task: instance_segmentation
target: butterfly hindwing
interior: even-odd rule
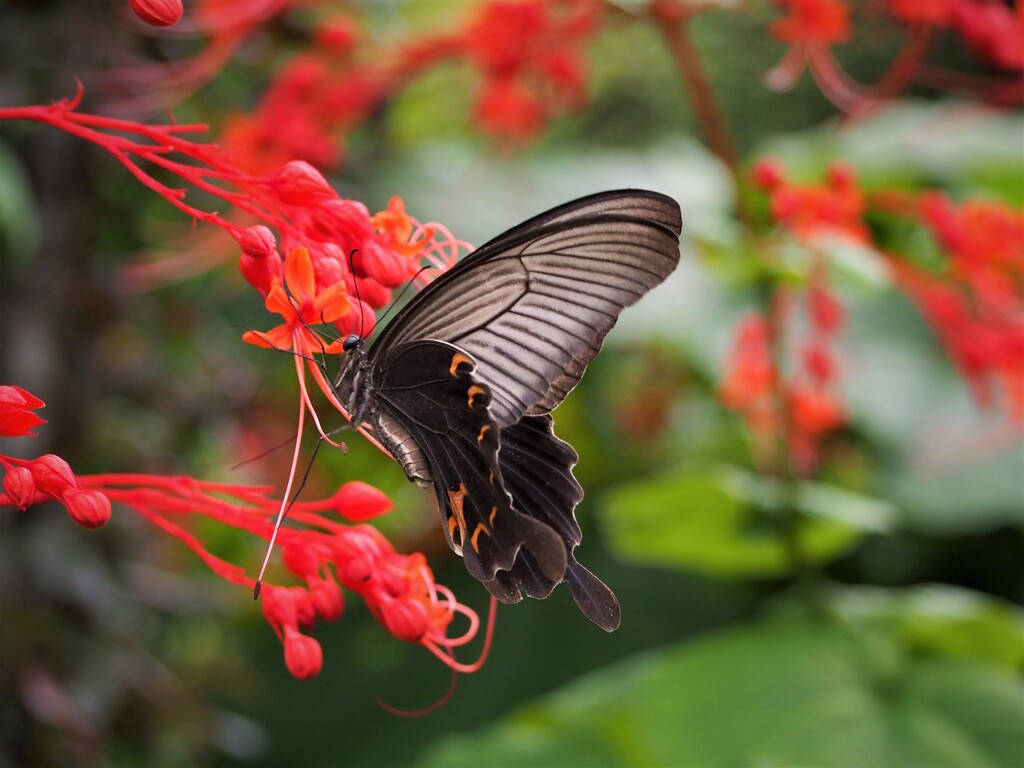
[[[567,557],[561,535],[543,521],[516,512],[504,487],[498,457],[500,434],[489,417],[490,392],[473,375],[474,361],[454,345],[436,341],[414,341],[403,344],[380,371],[375,390],[375,429],[389,448],[412,441],[419,451],[406,469],[424,460],[433,482],[446,538],[453,550],[462,555],[471,574],[483,582],[504,602],[517,602],[521,597],[515,585],[497,579],[497,573],[511,569],[522,552],[528,552],[544,578],[556,583],[564,578]]]
[[[579,458],[571,446],[554,435],[551,414],[526,416],[514,425],[501,430],[499,460],[505,487],[512,497],[513,508],[517,511],[543,521],[559,532],[564,542],[568,562],[565,578],[580,609],[591,621],[607,631],[617,628],[620,618],[619,604],[612,591],[576,560],[573,551],[583,538],[574,514],[575,507],[583,498],[583,490],[571,472]],[[528,552],[521,552],[512,568],[500,577],[510,582],[523,584],[530,597],[545,598],[555,586],[556,582],[545,582]]]

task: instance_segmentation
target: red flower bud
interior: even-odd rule
[[[3,487],[6,494],[17,507],[23,511],[32,504],[36,491],[36,486],[31,471],[24,467],[9,467],[3,481]]]
[[[359,481],[351,481],[341,486],[335,494],[333,500],[333,506],[341,517],[353,522],[363,522],[388,512],[393,505],[390,499],[381,491],[366,483]]]
[[[244,278],[264,297],[268,294],[275,278],[281,279],[283,271],[283,261],[279,253],[275,251],[267,257],[259,257],[243,252],[239,264],[239,268]]]
[[[285,567],[298,577],[303,578],[316,572],[321,562],[322,558],[316,548],[303,542],[297,542],[282,547],[283,552],[282,557]]]
[[[826,177],[830,186],[839,191],[843,191],[853,189],[856,184],[856,174],[852,166],[848,164],[838,162],[832,164],[828,167]]]
[[[320,645],[314,638],[301,634],[296,628],[285,626],[284,631],[284,652],[286,666],[291,674],[300,679],[310,679],[318,675],[322,667],[322,649]]]
[[[355,45],[358,39],[359,28],[350,18],[340,16],[328,20],[319,26],[315,31],[314,42],[320,48],[331,53],[342,54],[349,52]]]
[[[268,227],[261,225],[254,225],[242,231],[238,238],[239,244],[243,252],[258,259],[267,257],[276,252],[277,248],[276,238]]]
[[[291,161],[283,166],[272,178],[271,185],[283,202],[290,205],[312,207],[326,200],[337,198],[337,194],[318,170],[305,161]]]
[[[823,384],[829,382],[835,377],[836,368],[832,353],[826,346],[818,342],[812,342],[806,346],[803,352],[803,358],[804,366],[816,383]]]
[[[48,454],[36,459],[28,465],[38,490],[56,498],[62,498],[68,491],[79,487],[78,481],[67,462],[58,456],[52,454]]]
[[[845,312],[843,307],[833,294],[818,286],[812,286],[808,297],[809,311],[812,323],[815,328],[825,333],[831,333],[837,331],[842,325],[845,319]]]
[[[309,580],[308,585],[313,604],[317,615],[324,619],[329,621],[338,619],[343,613],[343,599],[342,590],[332,576],[326,579],[313,578]]]
[[[397,638],[407,642],[417,642],[425,635],[429,628],[429,613],[426,607],[419,601],[409,598],[403,598],[394,600],[384,601],[380,607],[380,614],[387,631]]]
[[[276,628],[285,628],[311,624],[315,617],[314,607],[308,591],[301,587],[273,587],[267,586],[262,590],[263,600],[262,608],[264,616],[270,624]]]
[[[755,163],[751,170],[751,175],[754,185],[759,189],[766,191],[771,191],[784,183],[785,177],[784,169],[782,164],[777,158],[765,158]]]
[[[182,0],[129,0],[129,5],[138,18],[148,24],[159,27],[166,27],[175,24],[182,16],[184,10]]]
[[[62,500],[68,513],[74,521],[84,527],[92,529],[100,527],[106,523],[111,518],[111,504],[109,498],[99,490],[74,488],[65,492]]]

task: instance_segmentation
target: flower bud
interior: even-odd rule
[[[257,257],[243,251],[239,264],[240,271],[245,279],[264,297],[269,293],[275,278],[280,279],[283,271],[283,262],[280,256],[276,251],[265,257]]]
[[[783,183],[785,178],[782,164],[777,158],[765,158],[755,163],[751,170],[751,175],[754,185],[759,189],[766,191],[770,191],[778,187]]]
[[[366,483],[359,481],[351,481],[341,486],[333,497],[333,507],[340,516],[352,522],[363,522],[388,512],[393,506],[391,500],[381,491]]]
[[[276,252],[277,248],[276,239],[270,229],[263,225],[254,225],[242,231],[238,238],[239,244],[243,252],[255,258],[265,258]]]
[[[129,5],[137,17],[149,25],[160,27],[166,27],[175,24],[182,16],[184,11],[182,0],[129,0]]]
[[[337,198],[337,194],[318,170],[305,161],[291,161],[286,164],[272,177],[271,184],[283,203],[291,205],[312,207],[326,200]]]
[[[52,454],[48,454],[36,459],[28,465],[31,472],[36,486],[40,491],[56,498],[62,498],[67,491],[80,487],[78,481],[67,462],[58,456]]]
[[[62,500],[68,513],[76,523],[90,529],[98,528],[105,524],[111,518],[111,504],[109,498],[99,490],[74,488],[65,492]]]
[[[302,634],[295,627],[284,627],[284,652],[286,665],[290,673],[298,679],[310,679],[318,675],[322,667],[322,649],[319,643],[313,638]]]
[[[3,488],[6,494],[17,507],[23,511],[32,504],[36,491],[36,486],[31,471],[25,467],[10,467],[7,471],[3,481]]]
[[[426,607],[420,602],[411,598],[401,598],[396,600],[384,601],[380,607],[380,615],[385,627],[389,633],[401,640],[414,643],[420,641],[429,629],[429,613]]]
[[[327,579],[321,579],[317,577],[311,578],[308,582],[308,586],[316,614],[325,620],[330,621],[340,618],[343,612],[343,600],[342,589],[330,575]]]

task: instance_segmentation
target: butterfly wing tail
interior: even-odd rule
[[[502,588],[506,589],[508,583],[518,583],[530,597],[546,598],[561,580],[568,581],[574,599],[583,614],[596,625],[607,631],[617,628],[620,618],[619,604],[613,592],[590,571],[576,560],[573,551],[583,538],[573,511],[584,494],[572,471],[579,458],[573,448],[553,434],[553,420],[549,413],[539,416],[528,416],[501,431],[501,445],[498,457],[506,489],[511,494],[513,509],[524,516],[534,517],[560,534],[567,559],[565,576],[556,580],[546,579],[528,552],[520,552],[513,566],[502,580]]]

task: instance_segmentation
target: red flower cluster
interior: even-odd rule
[[[971,92],[975,96],[999,103],[1019,103],[1024,97],[1024,90],[1018,74],[1024,69],[1024,6],[1018,3],[1014,10],[998,0],[886,0],[888,10],[894,19],[909,26],[904,45],[888,70],[872,85],[858,84],[846,73],[831,54],[831,46],[848,40],[852,33],[850,2],[846,0],[776,0],[784,15],[770,26],[771,34],[790,46],[784,58],[766,77],[769,87],[780,90],[791,87],[807,67],[825,95],[840,108],[851,114],[860,115],[875,109],[912,81],[942,90]],[[924,61],[932,36],[943,28],[952,31],[983,60],[1006,73],[989,78],[951,72],[928,65]]]
[[[459,603],[449,589],[437,584],[422,554],[404,555],[397,552],[378,530],[365,524],[349,525],[331,519],[330,514],[358,524],[391,510],[392,503],[382,492],[362,482],[348,482],[327,499],[294,503],[288,514],[296,526],[279,530],[285,568],[305,582],[305,586],[263,586],[263,614],[282,640],[287,669],[299,678],[315,677],[322,665],[322,650],[315,639],[299,630],[311,628],[317,618],[327,621],[339,619],[343,611],[342,585],[362,596],[381,625],[399,640],[421,644],[456,670],[473,671],[481,662],[461,664],[454,659],[454,649],[473,640],[479,628],[479,619],[471,609]],[[255,582],[244,570],[211,554],[182,521],[206,518],[269,540],[279,505],[271,496],[271,488],[203,482],[192,478],[134,474],[75,475],[64,460],[52,454],[29,460],[0,455],[0,465],[5,471],[0,506],[15,506],[22,510],[52,498],[62,502],[75,522],[91,529],[110,519],[112,501],[126,506],[193,550],[214,573],[230,582],[252,588]],[[23,436],[43,421],[33,411],[44,403],[18,387],[0,385],[0,437]],[[447,637],[449,626],[457,614],[468,618],[469,627],[459,637]]]
[[[770,31],[778,39],[791,44],[806,46],[827,46],[847,40],[851,33],[850,10],[845,0],[777,0],[777,4],[785,15],[771,24]]]
[[[795,465],[805,471],[814,466],[819,438],[844,422],[843,410],[835,392],[837,365],[831,345],[844,323],[844,310],[826,284],[822,250],[814,246],[820,234],[839,234],[865,244],[873,244],[863,217],[872,210],[908,217],[925,224],[946,259],[940,271],[925,269],[901,254],[887,254],[897,286],[909,295],[935,329],[982,407],[993,402],[1001,390],[1010,416],[1024,422],[1024,213],[993,202],[968,202],[958,206],[941,194],[904,195],[887,191],[866,195],[849,167],[833,163],[822,184],[796,184],[788,180],[779,161],[766,158],[752,167],[753,184],[768,195],[768,212],[772,223],[807,246],[811,266],[806,305],[810,337],[803,347],[796,372],[787,379],[776,369],[786,318],[786,304],[778,303],[773,325],[760,316],[745,320],[739,328],[719,394],[726,405],[743,413],[752,432],[763,442],[777,437],[783,415],[789,419],[787,439]]]
[[[110,501],[102,492],[85,488],[65,461],[56,455],[48,454],[32,460],[26,460],[0,455],[0,465],[5,471],[3,490],[10,502],[23,511],[33,504],[38,496],[59,500],[75,522],[88,528],[98,528],[109,520],[111,513]],[[44,405],[42,401],[19,387],[0,384],[0,437],[18,437],[32,435],[31,428],[46,422],[33,412]]]
[[[843,236],[864,243],[870,237],[863,223],[866,204],[852,168],[842,163],[833,163],[827,170],[824,184],[798,184],[788,181],[780,163],[773,159],[764,159],[755,164],[751,172],[756,187],[769,194],[770,215],[775,222],[804,241],[810,241],[819,236]]]
[[[534,139],[552,116],[568,107],[582,104],[586,97],[586,82],[580,50],[589,40],[600,22],[601,4],[592,0],[564,0],[549,2],[499,0],[483,6],[455,42],[456,54],[464,57],[481,72],[484,82],[477,98],[474,116],[483,132],[518,141]]]
[[[946,255],[946,267],[939,273],[929,272],[904,259],[894,258],[892,264],[897,282],[915,302],[940,336],[950,355],[970,385],[978,403],[985,406],[995,402],[995,391],[1002,389],[1008,412],[1015,421],[1024,421],[1024,213],[996,203],[970,201],[958,206],[942,195],[932,193],[921,196],[910,210],[922,220]]]
[[[388,54],[357,55],[362,36],[354,21],[342,17],[325,20],[313,32],[314,49],[292,59],[275,77],[257,109],[251,114],[231,116],[226,124],[226,142],[241,166],[253,172],[263,172],[297,157],[324,168],[341,163],[345,137],[412,79],[445,60],[464,60],[479,70],[485,80],[474,106],[474,118],[481,131],[506,139],[523,140],[534,139],[552,116],[585,100],[584,69],[579,50],[596,28],[602,5],[594,0],[500,0],[480,6],[461,30],[407,42]]]
[[[335,167],[343,158],[343,142],[349,132],[368,118],[397,88],[398,71],[373,62],[360,61],[355,55],[361,32],[355,23],[343,16],[325,20],[313,31],[313,48],[290,60],[275,76],[257,108],[249,113],[228,116],[224,131],[225,144],[239,165],[254,173],[266,172],[294,159],[300,159],[321,167]]]
[[[741,414],[755,442],[756,452],[762,456],[770,456],[780,437],[784,438],[794,470],[803,475],[809,475],[818,463],[821,439],[846,423],[846,415],[835,389],[838,383],[836,362],[830,344],[841,328],[844,316],[841,306],[831,294],[821,286],[812,286],[807,298],[807,309],[812,334],[805,343],[795,372],[787,378],[777,365],[773,351],[776,347],[768,320],[760,314],[747,315],[738,325],[733,346],[725,365],[725,372],[719,388],[719,398],[725,406]],[[778,318],[783,312],[775,310]]]

